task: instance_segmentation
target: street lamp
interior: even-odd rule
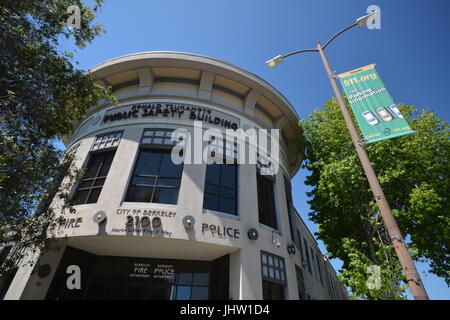
[[[364,147],[364,142],[361,140],[347,108],[336,81],[336,77],[332,72],[323,50],[338,36],[344,32],[356,26],[362,27],[366,25],[369,19],[377,17],[377,10],[368,15],[358,18],[355,23],[343,29],[331,37],[323,46],[318,41],[316,44],[316,49],[307,49],[296,51],[283,55],[279,55],[265,62],[269,67],[273,67],[281,63],[286,57],[297,54],[307,52],[318,52],[320,55],[333,90],[340,107],[341,111],[355,147],[377,204],[394,248],[398,257],[413,295],[416,300],[428,300],[428,296],[417,270],[406,245],[387,201],[374,171]]]
[[[361,27],[365,26],[370,18],[371,18],[375,19],[378,14],[377,10],[367,15],[361,17],[357,19],[355,23],[343,29],[330,38],[322,47],[324,50],[326,46],[338,36],[344,32],[356,26]],[[279,55],[267,61],[266,63],[268,67],[274,67],[281,63],[287,57],[296,54],[306,52],[317,52],[320,50],[316,49],[305,49],[303,50],[296,51],[283,55]]]

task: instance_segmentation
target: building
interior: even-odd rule
[[[193,54],[174,52],[145,52],[120,57],[104,62],[89,71],[99,82],[112,87],[119,104],[99,103],[71,136],[64,138],[68,153],[74,154],[76,167],[86,169],[85,177],[72,187],[71,194],[76,203],[76,213],[66,213],[51,249],[40,256],[38,271],[33,273],[27,264],[21,264],[4,299],[300,299],[346,299],[346,292],[337,280],[335,273],[293,207],[290,180],[298,170],[302,160],[295,146],[301,137],[296,125],[299,119],[293,107],[277,90],[260,78],[238,67],[216,59]],[[214,155],[230,161],[222,164],[174,164],[170,152],[181,142],[187,143],[186,135],[175,136],[182,140],[172,140],[174,130],[181,129],[195,137],[197,123],[202,123],[201,133],[208,129],[225,130],[280,129],[279,159],[272,162],[263,154],[258,154],[258,163],[236,164],[235,141],[217,139]],[[202,147],[214,144],[213,138],[202,142]],[[263,175],[266,167],[279,169]],[[60,204],[56,198],[52,205],[57,209]],[[194,158],[200,154],[192,151],[190,155]]]

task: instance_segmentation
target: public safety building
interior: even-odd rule
[[[67,148],[66,153],[74,156],[73,166],[84,169],[84,176],[70,187],[75,212],[63,211],[63,220],[48,251],[40,253],[38,265],[34,270],[24,260],[9,284],[2,287],[4,299],[231,299],[347,299],[346,289],[338,281],[334,270],[294,208],[290,181],[300,167],[302,160],[298,145],[303,138],[298,127],[299,118],[292,106],[283,95],[265,81],[244,69],[220,60],[195,54],[175,52],[144,52],[119,57],[99,64],[89,71],[102,85],[111,86],[119,104],[104,101],[91,108],[88,115],[71,135],[63,138]],[[269,158],[271,144],[257,152],[255,164],[237,162],[237,141],[229,140],[226,132],[267,131],[267,140],[271,140],[270,129],[278,129],[279,157]],[[223,136],[205,138],[207,131],[223,132]],[[174,148],[180,148],[176,153],[183,162],[173,161]],[[52,206],[59,209],[61,200],[54,199]],[[198,162],[205,155],[215,160]],[[242,145],[249,147],[251,142],[244,140]]]

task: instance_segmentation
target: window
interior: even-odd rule
[[[261,261],[263,284],[263,300],[280,300],[284,299],[284,289],[286,282],[286,276],[284,258],[265,252],[261,252]]]
[[[214,164],[207,165],[206,174],[204,196],[203,208],[223,212],[234,215],[237,215],[237,180],[238,164],[222,164],[212,163]]]
[[[328,293],[331,299],[333,299],[334,298],[332,284],[331,276],[329,272],[327,273],[328,287]]]
[[[316,256],[317,265],[318,269],[318,273],[321,285],[322,285],[323,288],[324,284],[323,279],[322,277],[321,266],[320,267],[321,261],[320,263],[319,257],[317,254]]]
[[[293,206],[291,191],[291,186],[289,180],[284,175],[285,192],[287,209],[289,225],[291,236],[291,240],[295,243],[294,223]]]
[[[283,285],[264,280],[263,281],[263,300],[284,300],[284,287]]]
[[[328,272],[328,281],[330,285],[329,286],[328,291],[332,299],[337,300],[341,299],[341,291],[339,290],[340,286],[340,284],[331,273]]]
[[[113,151],[109,151],[97,153],[91,153],[89,161],[84,175],[78,185],[77,191],[75,193],[73,199],[76,204],[81,204],[96,203],[101,192],[115,154],[115,150]]]
[[[172,139],[173,129],[145,129],[142,136],[141,140],[141,144],[143,145],[162,146],[171,147],[178,143],[178,141]],[[183,134],[177,133],[173,135],[180,141],[185,138]]]
[[[91,151],[96,151],[101,149],[105,149],[117,147],[119,145],[123,132],[124,131],[119,131],[121,132],[111,132],[106,134],[100,135],[96,137],[92,146],[91,147]]]
[[[172,129],[145,129],[141,139],[141,148],[138,155],[129,187],[124,201],[133,202],[148,202],[157,203],[176,204],[178,200],[178,196],[183,168],[183,164],[176,165],[171,158],[172,147],[179,142],[175,140],[183,141],[185,137],[184,134],[174,133]],[[172,140],[172,136],[177,139]]]
[[[305,263],[303,251],[302,240],[302,238],[299,230],[298,229],[296,230],[297,234],[297,238],[298,242],[297,242],[300,254],[300,257],[302,264]]]
[[[222,138],[211,135],[209,137],[207,149],[208,153],[211,157],[216,159],[219,157],[223,157],[223,163],[225,163],[227,158],[229,162],[232,158],[235,162],[238,158],[238,145],[236,142],[225,139],[227,138]]]
[[[312,264],[314,271],[314,278],[318,281],[319,281],[318,274],[317,262],[315,258],[314,252],[312,248],[313,247],[310,247],[310,251],[311,255]]]
[[[306,290],[305,286],[304,277],[302,269],[298,266],[296,264],[295,269],[296,267],[297,284],[298,288],[299,300],[306,300]]]
[[[211,271],[211,266],[209,263],[201,262],[193,262],[191,261],[187,262],[183,261],[178,263],[177,268],[177,275],[175,279],[175,286],[173,287],[171,299],[174,300],[207,300],[209,296],[209,287]]]
[[[145,202],[175,204],[177,203],[183,165],[177,165],[172,162],[170,149],[147,149],[145,148],[140,150],[137,161],[135,165],[131,182],[125,200],[131,202]]]
[[[313,276],[313,271],[311,263],[311,261],[308,248],[309,248],[308,244],[305,238],[304,240],[304,244],[306,256],[308,269],[309,273]]]
[[[330,284],[331,286],[331,297],[336,300],[338,299],[336,292],[336,288],[334,278],[330,273],[328,275]]]
[[[259,218],[259,222],[274,229],[277,229],[276,213],[275,209],[274,188],[274,184],[273,179],[269,178],[269,176],[262,175],[257,171],[257,184],[258,202]]]

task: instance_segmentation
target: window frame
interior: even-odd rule
[[[312,277],[314,277],[313,272],[313,268],[312,268],[310,256],[309,251],[308,252],[309,246],[307,241],[304,237],[303,239],[305,248],[306,258],[307,265],[308,271]]]
[[[175,146],[180,144],[180,142],[185,143],[186,138],[186,134],[178,134],[178,140],[172,140],[172,134],[177,129],[171,128],[164,128],[155,127],[151,128],[144,128],[141,135],[139,147],[136,153],[133,165],[123,197],[122,203],[135,204],[157,204],[163,206],[170,206],[177,205],[178,203],[184,169],[184,162],[180,165],[182,166],[180,176],[176,178],[157,175],[137,175],[135,174],[141,154],[146,151],[158,153],[166,153],[170,154],[171,151]],[[133,179],[140,176],[142,178],[154,178],[154,184],[142,184],[141,187],[152,187],[151,201],[142,201],[128,200],[130,190],[133,186],[139,184],[133,184]],[[170,189],[177,189],[178,192],[175,203],[157,202],[152,202],[155,195],[155,191],[157,188]],[[179,179],[178,187],[174,187],[166,185],[157,185],[158,178],[165,179]],[[160,171],[163,157],[161,157],[158,167],[158,173]],[[155,142],[155,139],[162,139],[161,143]],[[166,141],[171,143],[163,143]],[[150,135],[149,132],[153,132]]]
[[[153,175],[136,174],[139,162],[143,152],[147,152],[163,154],[170,154],[173,146],[153,145],[147,144],[143,144],[138,148],[137,154],[129,180],[129,182],[125,193],[123,202],[132,203],[153,203],[165,205],[177,205],[179,198],[184,167],[184,163],[180,165],[182,166],[180,176],[176,178],[172,177],[161,176],[160,172],[164,157],[161,154],[158,165],[157,174]],[[178,190],[175,203],[159,202],[153,202],[155,194],[155,189],[174,189]],[[129,197],[130,189],[135,186],[146,188],[152,188],[152,192],[150,201],[140,201],[130,200]],[[133,184],[133,178],[145,178],[154,179],[154,184]],[[158,179],[163,179],[178,180],[178,186],[162,185],[158,184]]]
[[[296,243],[294,230],[295,228],[298,234],[298,230],[295,226],[293,210],[292,188],[291,187],[290,180],[284,175],[283,174],[284,181],[285,195],[287,210],[288,219],[290,232],[291,236],[291,240],[294,244]]]
[[[321,261],[319,260],[319,256],[317,253],[315,254],[317,265],[318,270],[317,271],[320,283],[322,287],[324,287],[324,283],[322,275],[322,269],[320,263],[321,265]]]
[[[239,195],[239,166],[236,161],[232,164],[222,163],[214,163],[206,165],[205,180],[203,191],[203,210],[207,210],[221,213],[222,214],[226,214],[227,216],[238,217],[239,215],[239,209],[238,205]],[[235,181],[234,194],[234,199],[229,196],[222,195],[222,189],[229,190],[233,190],[233,188],[227,187],[221,185],[221,179],[223,171],[223,166],[234,166],[235,178],[234,176]],[[219,184],[211,183],[207,181],[208,172],[208,168],[212,168],[210,167],[214,165],[219,166]],[[221,198],[234,200],[234,213],[225,212],[220,210]],[[205,207],[205,195],[208,194],[218,197],[218,210]],[[218,193],[215,193],[207,191],[206,190],[207,185],[210,185],[214,187],[218,188]]]
[[[264,296],[264,282],[273,283],[273,284],[282,286],[283,290],[282,289],[283,299],[286,299],[287,281],[287,272],[286,270],[287,266],[284,258],[280,256],[261,250],[260,253],[261,275],[262,280],[263,298]],[[263,271],[265,266],[267,269],[268,276],[265,276]],[[278,271],[281,279],[276,279],[276,271]],[[270,278],[270,269],[272,269],[274,276]],[[269,263],[270,259],[272,259],[272,265]],[[266,262],[264,262],[264,257],[266,257]]]
[[[268,227],[279,232],[280,223],[279,222],[277,208],[276,194],[275,190],[276,184],[275,186],[276,181],[274,176],[262,175],[258,169],[256,175],[257,198],[258,210],[258,220],[261,225]],[[261,181],[260,179],[266,180],[266,181],[270,182],[270,193],[272,196],[272,203],[271,208],[261,207],[261,191],[259,185],[260,185],[259,181]],[[273,220],[274,225],[270,225],[265,223],[266,221],[262,222],[263,218],[265,213],[272,211],[273,215],[269,217],[266,216],[266,219]],[[265,201],[266,203],[271,202],[269,201]]]
[[[296,228],[297,237],[298,241],[296,244],[298,248],[300,255],[300,261],[303,267],[305,262],[305,259],[303,250],[303,246],[302,241],[303,237],[301,235],[299,228]]]
[[[299,300],[306,300],[306,286],[303,271],[301,267],[297,265],[295,265],[296,272],[297,286],[299,298]]]
[[[89,170],[89,168],[94,157],[103,156],[103,158],[94,176],[90,178],[84,178],[85,174],[83,176],[78,182],[75,188],[74,187],[74,192],[71,198],[74,203],[77,207],[78,205],[93,204],[97,203],[107,178],[115,157],[116,148],[104,148],[97,151],[91,151],[88,155],[86,165],[82,168],[85,170]],[[103,169],[105,162],[109,154],[112,154],[112,158],[110,162],[105,176],[98,176]],[[94,202],[88,202],[89,199],[94,189],[100,189],[99,193]],[[88,192],[82,203],[76,200],[78,196],[80,191],[85,191],[88,190]],[[93,181],[89,187],[79,187],[84,183],[88,181]],[[97,181],[104,179],[103,183],[100,185],[95,185]]]

